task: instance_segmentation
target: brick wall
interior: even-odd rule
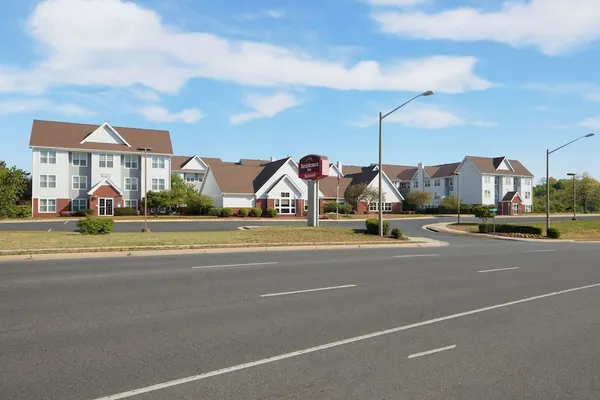
[[[67,211],[71,211],[71,199],[56,199],[57,206],[55,213],[39,213],[39,206],[38,208],[39,203],[38,198],[32,199],[33,209],[33,217],[56,217],[60,216],[60,212]]]
[[[93,194],[90,199],[90,207],[93,211],[93,215],[98,215],[98,198],[112,198],[114,202],[113,204],[113,208],[117,208],[119,202],[123,207],[123,198],[112,186],[108,185],[102,185]]]

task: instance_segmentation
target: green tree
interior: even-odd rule
[[[169,193],[166,191],[150,191],[147,193],[148,209],[150,210],[154,209],[155,210],[161,208],[169,208],[171,203]]]
[[[495,215],[494,214],[491,210],[490,206],[484,205],[479,205],[473,208],[473,213],[475,217],[481,219],[484,224],[487,220],[487,219],[491,218]]]
[[[440,204],[441,207],[448,210],[456,210],[458,207],[459,202],[458,201],[457,197],[453,196],[454,195],[449,195],[444,198]]]
[[[576,177],[576,212],[596,212],[600,211],[600,183],[588,174],[586,173]],[[550,183],[550,209],[551,213],[568,212],[573,212],[573,197],[572,178],[557,179],[551,177],[549,181]],[[546,190],[545,179],[543,179],[532,189],[533,203],[533,212],[546,212]]]
[[[594,212],[599,210],[598,206],[600,201],[600,183],[585,172],[576,183],[576,192],[578,201],[585,214],[588,210]]]
[[[345,199],[353,206],[357,207],[360,200],[359,200],[362,194],[367,187],[367,183],[361,183],[357,184],[353,184],[349,185],[345,192]]]
[[[13,166],[12,168],[7,168],[5,161],[0,161],[0,219],[9,217],[13,214],[16,204],[27,189],[28,176],[29,174],[24,171]]]
[[[413,191],[408,194],[406,199],[407,203],[417,208],[421,208],[427,204],[431,203],[431,193],[423,191]]]
[[[171,188],[168,192],[169,202],[169,206],[177,210],[186,205],[186,198],[188,193],[188,189],[185,183],[181,177],[177,174],[171,174]]]
[[[196,190],[193,185],[188,185],[186,189],[186,213],[193,215],[206,215],[209,209],[213,207],[214,203],[213,199],[209,196],[203,195]]]

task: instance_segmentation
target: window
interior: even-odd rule
[[[56,175],[40,175],[40,187],[43,188],[56,188]]]
[[[152,181],[152,190],[155,191],[161,190],[165,190],[165,179],[161,179],[153,178]]]
[[[56,199],[39,199],[39,204],[38,209],[39,207],[39,213],[56,213]]]
[[[72,164],[73,166],[77,166],[86,167],[87,165],[87,154],[85,153],[72,153]]]
[[[87,177],[85,176],[73,176],[72,179],[72,189],[75,190],[83,190],[87,189]]]
[[[125,200],[124,201],[124,207],[133,208],[131,209],[137,210],[138,208],[138,200],[136,199],[127,199]]]
[[[83,210],[87,209],[87,199],[73,199],[71,203],[71,211],[75,212],[76,211]]]
[[[185,173],[185,181],[189,183],[200,182],[202,182],[202,174],[198,173]]]
[[[441,185],[440,180],[441,179],[436,179],[434,182],[434,186],[440,187],[439,186]]]
[[[157,168],[164,169],[165,167],[165,157],[153,156],[151,158],[152,164],[152,168]]]
[[[530,199],[531,197],[531,192],[527,191],[523,194],[525,194],[525,199]]]
[[[425,179],[427,180],[424,180],[424,187],[430,187],[431,185],[431,183],[429,179]],[[416,180],[415,182],[417,182]]]
[[[489,190],[485,190],[484,192],[484,196],[486,199],[490,199],[491,197],[491,191]]]
[[[441,199],[440,194],[437,192],[435,192],[434,195],[434,199],[437,200]]]
[[[99,157],[99,167],[104,168],[113,168],[114,166],[114,162],[113,155],[111,154],[100,154]]]
[[[413,183],[413,188],[415,188],[415,189],[419,187],[419,182],[416,180],[414,180]]]
[[[125,190],[128,191],[138,191],[138,178],[136,178],[126,177],[125,179],[124,177],[124,182]],[[164,187],[164,182],[163,185]]]
[[[532,205],[525,205],[525,212],[532,212]]]
[[[532,182],[531,178],[524,178],[523,181],[523,185],[526,186],[531,186]]]
[[[506,177],[505,180],[505,185],[513,185],[513,181],[512,177]]]
[[[369,211],[372,212],[379,211],[379,203],[377,202],[371,202],[369,205]],[[392,203],[390,202],[384,202],[383,205],[383,212],[391,212],[392,210]]]
[[[449,181],[449,186],[452,187],[454,182],[454,178],[450,178]]]
[[[125,156],[124,157],[124,165],[125,169],[138,169],[138,157],[136,156],[127,155]]]
[[[400,189],[410,189],[410,182],[401,182],[400,185]]]
[[[489,176],[485,176],[484,179],[484,183],[488,184],[491,183],[491,177]]]
[[[56,151],[55,151],[44,150],[40,151],[40,163],[45,164],[56,164]]]
[[[499,199],[499,192],[496,188],[495,193],[495,198],[496,200]]]
[[[279,214],[296,214],[295,199],[291,198],[290,192],[281,192],[281,199],[275,199],[275,207]]]

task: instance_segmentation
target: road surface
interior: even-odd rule
[[[500,241],[466,238],[447,247],[218,254],[133,258],[10,262],[0,263],[0,399],[106,400],[111,399],[385,399],[600,399],[600,271],[598,267],[600,249],[597,245]]]

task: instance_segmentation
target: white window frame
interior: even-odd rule
[[[425,179],[427,180],[424,180],[424,187],[430,187],[431,185],[431,181],[429,179]]]
[[[43,198],[38,199],[38,212],[41,213],[56,213],[57,211],[57,200],[54,198]],[[52,207],[50,204],[50,201],[54,203]],[[53,210],[50,208],[53,207]]]
[[[72,162],[71,162],[73,166],[86,167],[87,167],[87,157],[88,159],[87,153],[83,153],[75,152],[73,153],[72,154]]]
[[[202,182],[202,174],[198,173],[184,173],[185,182],[189,183]]]
[[[435,181],[434,179],[434,186],[438,187],[442,186],[441,185],[440,179],[436,179]]]
[[[292,197],[290,192],[280,192],[280,198],[275,198],[275,208],[279,214],[288,215],[296,215],[296,203],[295,198]],[[282,204],[285,202],[288,204],[286,205]]]
[[[151,167],[154,169],[164,169],[166,168],[166,164],[165,157],[159,156],[152,156],[151,159]]]
[[[125,155],[124,158],[124,168],[127,169],[139,169],[139,163],[138,156],[129,155]]]
[[[40,153],[40,163],[43,164],[56,164],[56,151],[50,150],[41,150]]]
[[[372,212],[378,211],[379,207],[378,206],[378,202],[371,202],[369,205],[369,211]]]
[[[166,190],[166,186],[165,179],[161,178],[152,178],[152,191],[161,191]]]
[[[491,177],[489,176],[484,176],[484,183],[488,184],[491,183]]]
[[[484,190],[484,198],[489,199],[491,199],[491,191],[489,190]]]
[[[88,188],[88,180],[87,176],[79,176],[76,175],[72,176],[72,190],[87,190]]]
[[[531,192],[527,191],[525,191],[524,196],[525,194],[525,199],[530,199],[531,197]]]
[[[134,177],[125,177],[124,180],[124,187],[126,191],[139,191],[139,182],[138,178]]]
[[[512,186],[514,183],[513,178],[511,177],[505,177],[504,182],[505,185]]]
[[[129,208],[136,210],[139,208],[139,203],[137,199],[125,199],[124,202],[124,207]]]
[[[449,186],[452,187],[454,186],[454,178],[450,178],[449,181]]]
[[[413,188],[417,189],[419,188],[419,184],[418,180],[414,180],[412,181],[413,183]]]
[[[88,200],[84,198],[75,198],[71,200],[71,211],[74,212],[81,210],[84,210],[88,208]],[[81,208],[81,203],[84,202],[84,206],[82,207]],[[75,206],[76,202],[78,204],[77,207]]]
[[[57,175],[49,175],[43,174],[45,175],[40,175],[40,188],[56,188],[57,181],[56,176]]]
[[[107,154],[103,153],[105,154],[99,154],[99,167],[102,168],[114,168],[114,156],[111,154]]]
[[[434,200],[440,200],[441,198],[440,194],[438,192],[434,192]]]

